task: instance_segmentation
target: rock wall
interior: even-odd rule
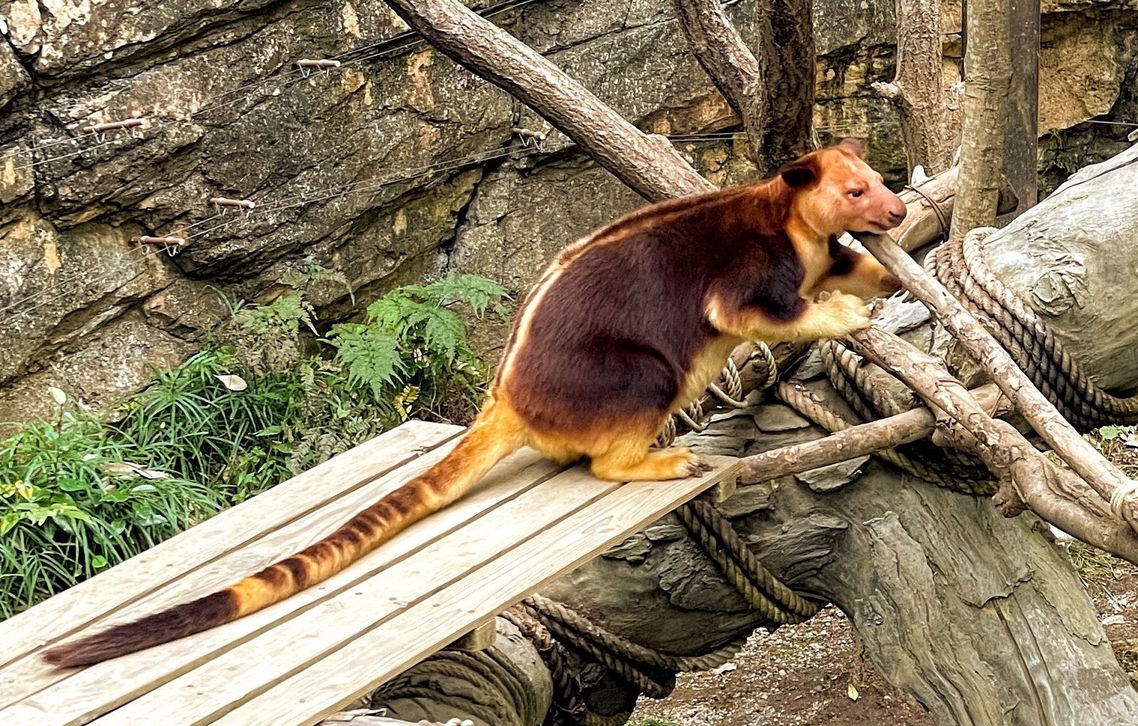
[[[197,348],[206,329],[227,314],[226,299],[267,300],[281,291],[283,280],[315,263],[343,273],[361,302],[396,285],[454,270],[484,273],[521,295],[557,247],[641,202],[554,132],[537,154],[512,133],[514,126],[546,130],[546,124],[523,106],[415,40],[381,0],[162,0],[0,0],[0,418],[0,422],[37,418],[50,407],[46,386],[57,385],[96,408],[106,407]],[[471,4],[550,58],[644,129],[680,136],[733,129],[735,120],[688,52],[667,0],[514,0],[496,5],[480,0]],[[1134,120],[1134,83],[1138,14],[1131,3],[1076,0],[1048,6],[1044,22],[1042,117],[1057,154],[1107,154],[1125,128],[1081,123],[1090,116]],[[815,19],[819,55],[817,120],[823,139],[847,135],[869,137],[875,164],[901,179],[903,158],[893,112],[867,85],[892,76],[893,4],[887,0],[816,0]],[[677,140],[679,148],[717,184],[749,179],[751,168],[722,140]],[[310,293],[325,323],[353,313],[344,285],[330,281]],[[946,78],[958,78],[959,11],[945,14]],[[131,241],[139,235],[181,235],[191,244],[175,257]],[[147,119],[137,139],[126,132],[90,133],[90,125],[129,117]],[[254,200],[255,210],[220,215],[206,200],[215,196]],[[340,68],[304,76],[292,65],[299,58],[340,58]],[[746,38],[756,11],[753,0],[738,0],[729,7]],[[491,356],[501,330],[478,331]]]

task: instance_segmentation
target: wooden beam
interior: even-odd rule
[[[639,194],[652,201],[714,190],[715,186],[693,169],[664,137],[644,134],[565,72],[525,44],[455,0],[388,0],[388,4],[412,28],[419,32],[435,47],[460,64],[526,103],[577,144],[598,163]]]
[[[901,414],[837,431],[815,441],[784,447],[741,459],[742,467],[739,478],[742,485],[756,484],[870,454],[926,438],[934,432],[937,422],[936,416],[926,407],[912,409]],[[978,402],[986,408],[992,408],[1000,394],[994,385],[987,385],[972,392]]]
[[[1130,526],[1138,529],[1138,502],[1135,495],[1135,484],[1077,432],[1019,368],[1011,357],[971,314],[937,280],[933,278],[887,235],[859,233],[854,235],[876,258],[901,280],[907,290],[926,305],[944,327],[1002,390],[1016,409],[1041,436],[1098,494]]]
[[[1009,0],[1009,40],[1013,60],[1004,153],[1005,157],[1004,172],[1020,202],[1015,214],[1022,213],[1038,202],[1038,166],[1037,153],[1038,131],[1038,97],[1041,0]]]

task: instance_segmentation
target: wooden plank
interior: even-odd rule
[[[598,481],[579,468],[563,473],[471,521],[418,552],[276,626],[272,630],[215,657],[194,670],[96,720],[100,724],[137,724],[155,713],[176,714],[177,723],[208,723],[256,694],[351,641],[369,629],[454,582],[548,527],[549,523],[590,504],[621,486],[617,483]],[[34,713],[48,715],[52,703]]]
[[[24,612],[0,623],[0,669],[39,647],[71,635],[107,613],[115,611],[153,590],[156,585],[174,579],[340,495],[399,467],[462,433],[461,427],[415,421],[406,423],[279,485],[265,493],[228,510]]]
[[[495,623],[491,621],[478,626],[462,635],[444,648],[448,650],[453,650],[469,652],[475,652],[487,649],[496,642],[497,631]]]
[[[335,480],[329,471],[316,481],[306,477],[309,500],[323,503],[322,507],[280,523],[276,530],[265,530],[262,522],[253,526],[261,531],[258,540],[225,544],[231,533],[211,526],[213,519],[183,534],[204,530],[199,548],[223,552],[189,571],[178,568],[172,580],[160,579],[143,594],[87,625],[93,630],[140,616],[226,586],[243,575],[254,572],[318,539],[339,525],[333,518],[338,514],[341,521],[443,457],[458,442],[449,431],[436,429],[434,433],[416,426],[420,431],[413,461],[378,478],[371,478],[355,469],[342,481]],[[2,705],[8,705],[73,675],[75,671],[65,671],[48,667],[34,651],[0,669],[0,693],[3,697]],[[332,485],[318,486],[325,481],[342,482],[364,478],[364,483],[341,489],[339,496],[327,502],[325,490],[336,489]],[[286,493],[286,507],[300,502],[306,493],[292,488],[293,479],[285,483],[291,488]],[[146,579],[146,571],[132,574],[125,582],[125,586],[139,589]],[[387,450],[388,462],[401,461],[409,455],[398,450]],[[259,503],[252,515],[280,521]],[[251,530],[249,522],[243,519],[234,524],[235,534]],[[234,509],[264,498],[273,499],[275,488]],[[156,579],[169,573],[157,568]],[[421,449],[434,445],[425,456]],[[369,457],[372,466],[382,464]],[[423,440],[423,432],[431,438]]]
[[[292,675],[212,722],[222,726],[271,726],[315,723],[400,673],[450,641],[473,624],[480,624],[541,586],[566,573],[725,478],[738,475],[738,460],[715,458],[715,470],[695,479],[627,484],[538,533],[523,546],[516,547],[453,584],[331,651],[325,658]],[[201,720],[182,719],[179,710],[176,723],[205,723]]]
[[[507,458],[488,475],[480,488],[461,501],[409,529],[344,572],[273,607],[196,636],[86,668],[63,680],[34,655],[0,675],[0,689],[10,688],[24,696],[24,700],[0,712],[0,722],[25,718],[36,712],[37,723],[82,723],[162,684],[349,587],[356,582],[407,557],[438,538],[457,530],[468,520],[507,501],[555,474],[559,468],[533,451],[525,450]],[[451,450],[451,442],[402,468],[265,537],[226,558],[186,579],[227,584],[243,573],[257,569],[322,536],[367,503],[403,484],[410,475],[427,468]],[[164,591],[132,608],[134,612],[113,619],[118,621],[165,606],[171,600]],[[240,560],[244,569],[234,570],[229,560]],[[217,587],[201,585],[194,595]],[[256,567],[247,568],[249,557],[252,551]]]

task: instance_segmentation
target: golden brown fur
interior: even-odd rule
[[[593,474],[611,480],[666,479],[692,474],[697,458],[685,449],[650,450],[667,417],[708,386],[732,348],[745,338],[772,342],[841,336],[868,325],[868,312],[861,298],[895,291],[899,284],[876,262],[837,243],[842,231],[883,231],[901,222],[905,208],[860,158],[860,146],[845,142],[800,158],[767,181],[644,207],[565,249],[536,284],[520,310],[497,377],[481,413],[456,449],[431,469],[352,518],[331,536],[227,589],[171,609],[48,650],[44,658],[60,667],[93,663],[210,628],[268,606],[332,576],[410,524],[462,497],[502,457],[526,444],[563,464],[588,456]],[[821,290],[834,292],[826,301],[813,301]]]

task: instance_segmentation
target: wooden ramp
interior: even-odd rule
[[[582,467],[561,470],[527,449],[501,462],[473,494],[409,529],[339,575],[270,608],[214,630],[88,668],[57,671],[42,664],[37,652],[76,634],[134,618],[223,587],[323,537],[354,513],[439,460],[454,444],[462,428],[412,421],[313,469],[47,601],[0,624],[0,724],[11,726],[62,724],[219,724],[284,726],[315,723],[483,623],[508,606],[717,483],[735,481],[736,460],[714,459],[714,469],[701,477],[675,481],[619,484],[592,479]]]

